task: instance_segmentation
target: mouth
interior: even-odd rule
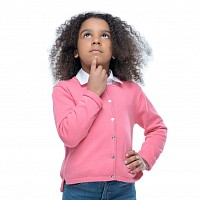
[[[88,52],[95,53],[101,53],[103,52],[97,49],[93,49]]]

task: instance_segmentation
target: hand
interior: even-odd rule
[[[95,57],[95,58],[92,62],[90,72],[87,88],[89,90],[95,92],[98,96],[102,96],[101,95],[104,91],[106,87],[107,80],[107,76],[106,71],[101,65],[97,66],[96,65],[97,61],[97,57]]]
[[[138,173],[136,172],[142,171],[146,169],[147,169],[148,165],[146,162],[147,161],[145,161],[133,150],[129,150],[131,151],[127,152],[126,157],[127,159],[125,160],[125,164],[130,171],[131,174]]]

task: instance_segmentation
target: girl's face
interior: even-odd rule
[[[97,66],[102,64],[102,67],[108,71],[110,62],[112,55],[112,46],[110,36],[110,30],[109,26],[107,22],[101,19],[97,18],[89,18],[83,22],[80,28],[79,33],[78,39],[77,50],[75,53],[75,57],[79,56],[80,60],[83,70],[89,73],[90,71],[91,62],[95,59],[95,55],[97,58]]]

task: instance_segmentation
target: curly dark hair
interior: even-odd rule
[[[84,21],[90,18],[97,18],[105,20],[108,24],[110,29],[113,52],[115,59],[111,59],[109,68],[112,70],[114,76],[115,76],[122,80],[129,81],[133,80],[139,84],[143,84],[143,78],[142,69],[146,66],[148,58],[151,56],[152,51],[147,42],[134,28],[123,21],[118,17],[114,17],[110,14],[104,13],[88,12],[90,13],[84,13],[74,16],[59,27],[56,32],[57,36],[55,43],[52,47],[49,57],[50,59],[50,64],[53,76],[55,81],[60,80],[66,80],[70,79],[75,76],[82,67],[79,58],[74,58],[74,53],[77,48],[77,44],[79,31],[81,26]]]

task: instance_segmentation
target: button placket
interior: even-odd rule
[[[111,113],[110,119],[110,123],[112,123],[112,130],[111,134],[112,132],[111,138],[113,142],[112,143],[112,148],[113,146],[111,154],[110,159],[112,159],[113,164],[113,168],[112,172],[110,176],[111,180],[114,180],[115,178],[115,167],[116,163],[115,165],[116,160],[115,162],[116,157],[115,152],[116,154],[116,143],[115,128],[115,123],[114,125],[115,119],[113,109],[113,102],[111,98],[110,100],[108,93],[106,92],[108,96],[107,102],[108,104],[106,105],[108,105],[111,112],[110,115]]]

